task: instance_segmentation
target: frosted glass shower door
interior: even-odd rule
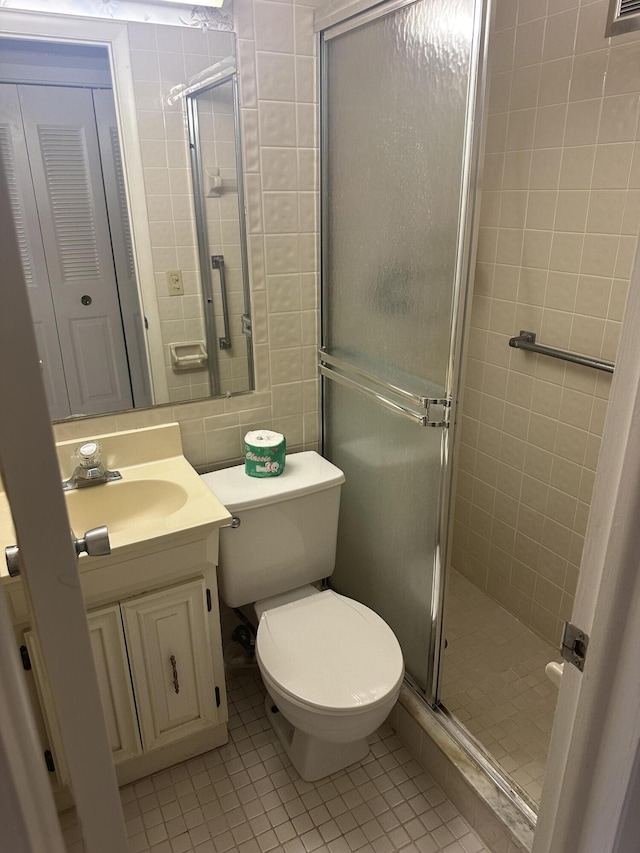
[[[423,0],[409,4],[379,8],[323,32],[322,137],[323,348],[320,357],[324,399],[324,452],[345,471],[336,567],[331,586],[371,606],[387,620],[400,640],[408,674],[420,689],[432,696],[437,649],[442,547],[447,523],[443,515],[449,435],[449,415],[455,376],[454,361],[460,282],[464,276],[470,118],[481,3],[474,0]]]

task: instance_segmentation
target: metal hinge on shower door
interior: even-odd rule
[[[563,659],[573,665],[582,672],[584,668],[589,640],[589,636],[583,631],[571,623],[565,622],[560,652]]]

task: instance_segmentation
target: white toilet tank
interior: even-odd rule
[[[237,607],[294,589],[331,575],[334,568],[341,484],[345,478],[341,470],[313,451],[287,455],[285,470],[278,477],[254,478],[245,474],[244,464],[202,475],[204,482],[240,523],[237,528],[220,529],[220,554],[218,577],[220,596],[228,606]]]

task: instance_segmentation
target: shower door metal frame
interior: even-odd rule
[[[438,707],[439,677],[442,648],[442,631],[446,565],[451,533],[452,489],[453,470],[452,451],[454,446],[457,403],[461,388],[461,367],[476,254],[480,200],[479,174],[483,158],[486,129],[487,45],[493,0],[476,0],[470,51],[470,63],[462,167],[462,174],[455,271],[453,286],[449,353],[443,397],[450,402],[449,428],[442,428],[440,476],[431,601],[431,610],[428,616],[431,623],[429,648],[425,652],[428,656],[427,689],[423,690],[406,674],[405,679],[416,693],[434,707]],[[326,200],[328,196],[328,90],[327,43],[332,39],[421,0],[389,0],[344,21],[333,24],[320,32],[319,118],[320,136],[320,331],[321,351],[325,349],[327,341],[328,294],[324,279],[328,268],[327,255],[328,213]],[[326,371],[321,369],[321,447],[325,447],[326,419],[325,393]]]
[[[219,269],[224,310],[224,324],[225,337],[219,340],[228,340],[228,311],[223,269],[219,266],[225,262],[215,261],[223,256],[210,254],[209,247],[202,165],[200,150],[199,123],[196,99],[198,95],[227,83],[231,83],[234,120],[239,224],[244,297],[243,332],[246,338],[247,348],[249,391],[255,388],[255,374],[251,318],[248,258],[248,246],[244,184],[238,72],[234,71],[215,80],[204,79],[201,84],[190,86],[185,98],[185,103],[197,238],[204,312],[205,334],[207,346],[207,366],[211,395],[220,396],[218,348],[228,349],[219,342],[213,304],[213,285],[211,272],[213,268]]]

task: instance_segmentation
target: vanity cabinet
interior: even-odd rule
[[[211,640],[207,618],[207,593],[204,578],[196,579],[88,612],[87,617],[103,708],[115,765],[184,740],[221,722],[220,689],[215,685]],[[39,697],[45,714],[58,781],[65,785],[67,776],[64,753],[38,642],[32,630],[24,634]]]
[[[227,708],[217,588],[218,528],[232,517],[183,457],[178,424],[165,425],[91,437],[102,444],[105,458],[114,459],[123,479],[66,495],[71,526],[77,533],[104,523],[110,529],[111,553],[103,556],[82,554],[77,565],[104,715],[118,782],[122,786],[228,743]],[[36,725],[59,809],[73,805],[65,754],[47,670],[26,585],[21,577],[10,577],[0,563],[0,589],[8,604],[25,671],[25,685],[32,699]],[[0,541],[4,546],[16,540],[7,499],[0,491]],[[73,452],[79,441],[58,443],[63,479],[73,471]],[[73,670],[62,674],[60,689],[72,691],[79,686]],[[53,563],[62,590],[69,581],[63,569]]]

